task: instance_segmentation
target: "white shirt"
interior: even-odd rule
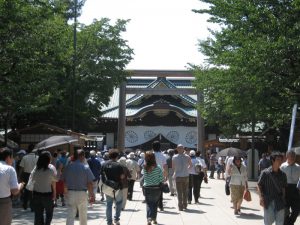
[[[166,161],[166,157],[160,152],[154,152],[157,165],[159,165],[162,169],[163,170],[164,170],[164,166],[167,164]]]
[[[290,184],[297,184],[298,181],[300,177],[300,166],[296,163],[295,163],[291,165],[290,166],[287,162],[283,162],[280,168],[286,175],[287,177],[287,183]]]
[[[20,167],[23,167],[25,173],[31,173],[34,168],[36,165],[37,159],[38,161],[38,156],[35,155],[35,153],[30,153],[26,155],[22,158],[22,159],[20,163]]]
[[[3,161],[0,161],[0,198],[5,198],[10,197],[11,193],[11,189],[18,189],[18,184],[17,177],[15,169],[11,166],[7,164]]]
[[[207,166],[204,159],[203,159],[199,157],[195,158],[198,160],[200,164],[203,169],[207,168]]]

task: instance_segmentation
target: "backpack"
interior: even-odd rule
[[[195,172],[198,174],[200,174],[202,170],[202,166],[201,166],[200,162],[197,162],[194,167],[195,167]]]

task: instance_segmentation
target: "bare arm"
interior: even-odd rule
[[[262,189],[260,185],[258,185],[257,188],[259,196],[260,201],[260,205],[263,207],[265,207],[264,197],[262,191]]]
[[[22,182],[18,184],[18,188],[11,189],[11,191],[12,195],[16,195],[20,193],[19,192],[24,188],[25,183],[23,182]]]

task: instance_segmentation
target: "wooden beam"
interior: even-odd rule
[[[194,88],[151,88],[153,89],[147,88],[126,88],[126,94],[135,94],[154,95],[195,95],[197,94],[197,90]]]
[[[194,77],[194,75],[191,71],[183,70],[129,70],[131,78],[132,77],[179,77],[183,78],[188,77]]]

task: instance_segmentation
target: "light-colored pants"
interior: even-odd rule
[[[275,201],[272,201],[269,205],[267,209],[265,207],[264,210],[264,225],[272,225],[274,222],[275,220],[275,225],[283,225],[284,223],[285,209],[284,209],[277,211],[276,212],[275,205]]]
[[[186,209],[187,207],[188,194],[189,182],[189,177],[176,177],[176,184],[177,192],[178,204],[179,210]]]
[[[126,205],[128,192],[128,188],[123,188],[122,191],[123,196],[122,205],[122,210],[124,210]]]
[[[173,177],[174,173],[174,170],[171,168],[169,168],[168,171],[168,178],[169,186],[171,194],[175,194],[176,190],[175,182]]]
[[[87,192],[85,191],[75,191],[69,190],[66,196],[67,206],[67,218],[66,225],[74,225],[74,221],[76,214],[78,208],[79,215],[80,225],[87,225]]]

